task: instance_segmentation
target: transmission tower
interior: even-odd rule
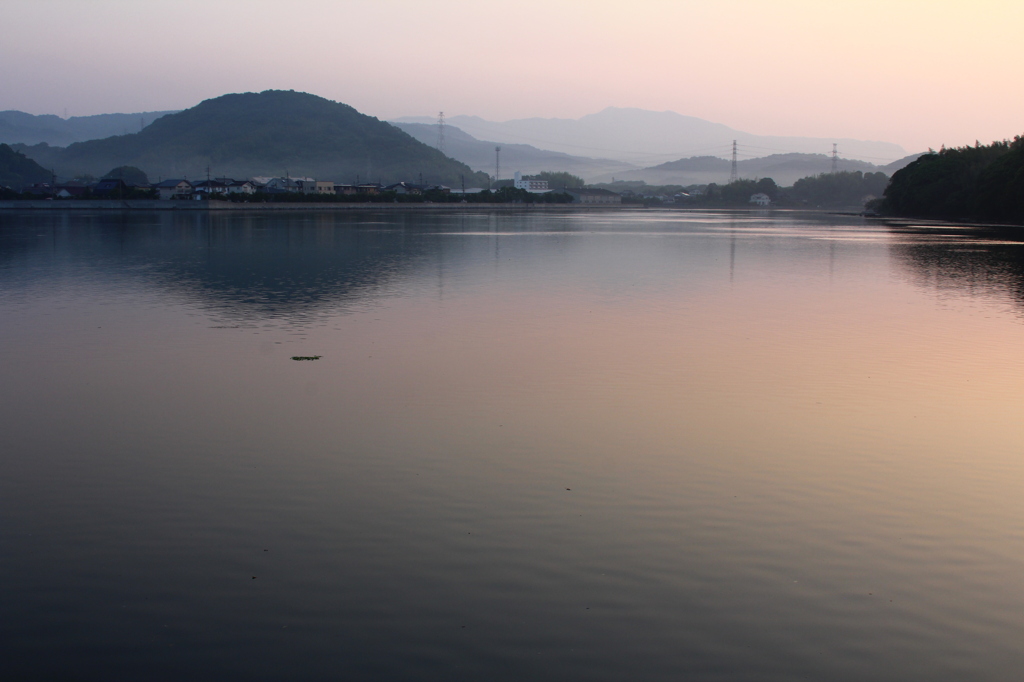
[[[738,141],[734,140],[732,146],[731,171],[730,182],[734,182],[738,179],[737,160],[737,142]]]
[[[832,158],[831,173],[836,175],[838,168],[837,143],[833,143]]]
[[[500,153],[501,149],[500,145],[495,147],[496,159],[496,164],[495,183],[500,179]]]
[[[440,111],[438,117],[437,126],[438,130],[437,141],[437,147],[440,152],[445,153],[445,125],[444,112]]]

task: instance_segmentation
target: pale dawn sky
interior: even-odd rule
[[[2,0],[4,38],[0,45],[0,109],[71,115],[185,108],[224,93],[278,88],[306,91],[349,104],[380,119],[406,115],[471,114],[494,120],[528,117],[577,117],[613,106],[673,111],[714,121],[754,134],[860,138],[896,142],[909,151],[1024,135],[1024,88],[1019,87],[1019,68],[1024,62],[1024,4],[1021,0],[812,2],[799,0],[606,1],[486,2],[380,0],[351,2],[179,1],[160,3],[119,0]]]

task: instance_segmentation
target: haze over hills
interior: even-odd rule
[[[350,106],[305,93],[290,91],[266,91],[259,93],[230,94],[204,101],[189,109],[161,117],[137,133],[76,143],[65,148],[17,145],[28,156],[65,177],[87,174],[97,175],[117,166],[136,166],[152,177],[206,177],[208,167],[212,176],[247,177],[287,174],[346,182],[358,180],[389,183],[422,178],[425,183],[439,183],[455,186],[463,175],[467,184],[486,185],[487,178],[387,123],[360,113]]]
[[[533,146],[502,143],[501,160],[504,177],[509,177],[516,171],[532,174],[547,170],[568,171],[594,183],[606,183],[615,180],[642,180],[650,185],[728,183],[731,173],[731,160],[717,156],[697,156],[673,161],[646,168],[640,168],[628,163],[605,159],[595,159],[539,149]],[[786,154],[770,154],[762,157],[740,160],[737,165],[739,177],[749,179],[771,177],[781,186],[791,185],[800,178],[831,172],[832,166],[831,155],[822,154],[790,153]],[[445,152],[475,169],[494,174],[495,142],[479,140],[452,125],[445,124]],[[921,154],[914,154],[885,165],[840,157],[837,166],[838,171],[883,172],[889,175],[917,159]],[[438,128],[437,123],[392,123],[430,146],[437,145]]]
[[[637,168],[631,164],[615,160],[590,158],[541,149],[531,145],[502,143],[501,148],[502,177],[509,178],[516,170],[526,174],[534,174],[544,171],[565,171],[581,177],[588,181],[606,175],[612,175]],[[445,125],[445,153],[477,170],[493,175],[495,171],[495,142],[479,140],[454,126]],[[396,126],[422,142],[436,147],[438,135],[437,124],[392,122]]]
[[[486,186],[495,166],[494,146],[501,145],[502,177],[511,177],[516,170],[530,175],[545,171],[566,171],[592,182],[639,179],[653,185],[723,183],[729,181],[732,138],[740,143],[739,175],[743,178],[772,178],[780,185],[831,170],[831,141],[814,138],[772,138],[748,135],[719,124],[673,113],[611,108],[580,119],[527,119],[497,123],[466,116],[451,117],[445,128],[445,156],[436,149],[438,129],[434,119],[402,120],[388,124],[317,96],[288,90],[220,96],[183,111],[77,117],[36,116],[14,111],[0,112],[0,136],[21,142],[12,146],[64,178],[87,173],[96,176],[115,166],[139,166],[152,177],[205,177],[207,166],[213,175],[245,177],[288,174],[341,181],[419,181],[457,186],[465,175],[466,186]],[[918,157],[918,153],[884,165],[856,158],[850,150],[866,150],[892,158],[905,154],[897,144],[841,140],[838,169],[891,174]],[[131,123],[140,131],[70,144],[67,148],[52,145],[58,140],[120,132]],[[813,148],[818,153],[775,153],[761,143]],[[664,150],[706,144],[704,153],[681,158]],[[515,138],[535,140],[536,144],[509,142]],[[652,165],[667,156],[673,160]],[[461,129],[466,124],[477,134]]]
[[[65,146],[78,142],[137,132],[157,119],[174,111],[145,112],[126,114],[119,113],[63,118],[53,115],[32,115],[18,110],[0,111],[0,143],[20,143],[30,145],[44,143],[54,146]]]
[[[615,180],[640,180],[653,185],[681,185],[704,184],[712,182],[723,184],[729,182],[731,174],[731,160],[712,156],[701,156],[677,160],[648,168],[629,170],[614,175]],[[801,178],[832,172],[832,160],[830,155],[790,153],[770,155],[758,158],[738,160],[737,165],[738,177],[747,179],[772,178],[779,186],[789,186]],[[918,158],[919,154],[905,157],[890,164],[882,166],[854,159],[838,158],[837,171],[883,172],[888,176]],[[608,175],[598,178],[596,182],[607,182],[613,179]]]
[[[496,122],[473,116],[450,116],[446,122],[478,139],[507,144],[525,144],[573,155],[607,158],[640,166],[649,166],[681,158],[703,154],[726,157],[730,154],[733,140],[738,140],[744,156],[762,156],[774,153],[829,153],[836,142],[843,157],[885,163],[904,157],[907,151],[894,143],[860,140],[756,135],[736,130],[724,125],[669,111],[659,112],[630,108],[609,107],[600,112],[577,119],[533,118]],[[435,118],[414,116],[395,119],[400,123],[434,123]]]

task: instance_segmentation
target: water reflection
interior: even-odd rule
[[[930,291],[953,240],[850,218],[667,213],[521,214],[46,215],[0,216],[0,365],[5,369],[0,418],[0,612],[0,677],[69,679],[86,669],[105,679],[651,679],[879,680],[1014,679],[1021,668],[1024,603],[1019,587],[1024,538],[1020,459],[1024,325],[994,305],[937,305]],[[963,235],[970,249],[999,246]],[[319,362],[291,362],[290,356],[323,354]]]
[[[136,280],[139,285],[154,286],[184,297],[233,320],[243,322],[288,318],[292,323],[315,317],[321,311],[337,309],[382,287],[400,273],[415,266],[436,242],[426,243],[420,237],[432,227],[421,223],[411,232],[406,215],[386,216],[379,220],[340,214],[224,215],[180,212],[155,214],[29,214],[15,230],[0,230],[0,264],[9,265],[0,275],[30,277],[39,270],[32,268],[11,269],[12,261],[28,261],[36,265],[74,262],[104,269],[107,277]]]
[[[574,248],[572,235],[600,233],[609,236],[638,235],[635,215],[518,217],[511,232],[508,221],[495,214],[324,213],[208,214],[199,212],[127,213],[0,213],[0,283],[9,291],[17,286],[11,276],[26,281],[44,274],[47,266],[92,266],[108,277],[135,280],[140,286],[155,286],[174,293],[239,324],[284,318],[293,323],[308,321],[374,296],[420,267],[435,270],[438,296],[443,298],[445,274],[462,262],[479,259],[480,244],[442,237],[486,237],[495,263],[523,251],[503,237],[548,235],[542,250]],[[827,241],[828,276],[834,276],[840,254],[836,246],[844,242],[885,241],[894,260],[915,283],[943,291],[958,291],[972,296],[1007,297],[1024,307],[1024,238],[1014,228],[980,228],[851,222],[849,218],[797,215],[781,220],[746,214],[707,214],[681,221],[678,213],[645,214],[642,233],[653,237],[688,233],[728,237],[728,281],[736,281],[738,259],[739,241],[762,240],[756,248],[764,254],[781,236]],[[682,260],[692,260],[691,244],[662,244]]]
[[[1024,308],[1024,235],[1019,228],[983,228],[894,225],[889,228],[899,237],[890,242],[890,250],[895,260],[915,283],[943,292],[960,293],[974,297],[1008,299],[1019,307]]]

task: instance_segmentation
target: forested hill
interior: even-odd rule
[[[205,177],[208,169],[213,176],[241,177],[289,175],[339,181],[419,181],[455,186],[464,174],[467,185],[484,185],[487,178],[389,124],[360,113],[350,106],[305,93],[290,91],[266,91],[259,93],[230,94],[204,101],[190,109],[161,117],[138,133],[73,144],[64,149],[41,146],[24,148],[25,152],[64,176],[102,173],[108,168],[127,165],[141,168],[151,177]]]
[[[1017,223],[1024,224],[1024,137],[1017,136],[1013,142],[996,142],[990,145],[947,149],[921,157],[893,175],[880,208],[881,213],[896,216]]]
[[[10,187],[19,191],[23,186],[36,183],[51,181],[51,172],[23,154],[17,152],[5,144],[0,144],[0,187]]]

